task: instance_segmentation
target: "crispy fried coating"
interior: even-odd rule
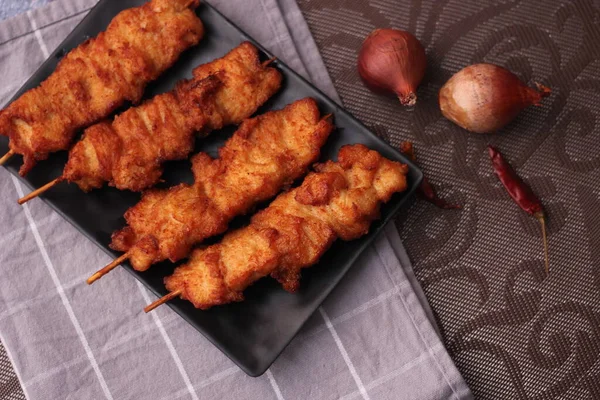
[[[193,79],[181,81],[172,92],[158,95],[137,107],[132,107],[117,117],[112,123],[102,122],[87,129],[82,139],[71,150],[62,178],[75,183],[84,191],[101,187],[105,182],[122,190],[140,191],[156,184],[162,173],[162,163],[167,160],[185,159],[193,149],[194,133],[199,132],[204,135],[230,124],[238,124],[250,116],[280,88],[282,77],[276,69],[260,64],[258,49],[249,42],[244,42],[223,57],[195,68]]]
[[[394,193],[403,191],[407,188],[406,180],[407,166],[384,158],[378,153],[362,145],[344,146],[339,153],[337,162],[329,162],[317,166],[315,172],[308,175],[300,187],[280,195],[265,209],[256,214],[248,226],[227,234],[220,243],[192,252],[189,262],[177,268],[172,276],[165,278],[166,287],[170,292],[181,291],[181,297],[193,303],[195,307],[202,309],[243,299],[242,291],[259,278],[269,275],[280,281],[285,289],[292,292],[298,289],[301,269],[314,265],[336,239],[353,240],[367,233],[372,221],[378,218],[381,203],[387,202]]]
[[[6,108],[0,115],[0,134],[9,136],[11,151],[23,155],[24,163],[19,172],[24,176],[39,160],[46,159],[50,153],[67,149],[78,130],[108,116],[126,101],[138,102],[147,83],[155,79],[175,62],[183,51],[199,42],[204,33],[203,25],[193,10],[198,4],[199,0],[152,0],[140,7],[124,10],[115,17],[104,32],[73,49],[62,59],[53,73],[37,87],[25,93]]]
[[[246,213],[257,204],[274,196],[286,185],[303,175],[308,167],[318,159],[320,150],[334,127],[327,117],[322,120],[316,103],[313,99],[308,98],[292,103],[282,110],[269,112],[243,122],[236,132],[219,151],[219,159],[214,159],[202,152],[192,158],[195,181],[193,185],[182,184],[166,190],[150,190],[144,193],[141,201],[124,215],[129,226],[113,234],[111,247],[116,250],[126,252],[133,267],[137,270],[146,270],[154,263],[167,259],[176,261],[187,256],[192,246],[211,236],[224,232],[231,218]]]

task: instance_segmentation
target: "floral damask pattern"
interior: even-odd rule
[[[465,205],[462,211],[440,210],[425,202],[415,202],[398,216],[398,226],[419,278],[441,327],[446,346],[478,399],[600,399],[600,3],[589,0],[501,0],[298,0],[346,108],[394,146],[405,140],[414,141],[421,167],[445,198]],[[495,135],[470,135],[440,116],[436,94],[443,83],[460,68],[476,62],[490,62],[508,67],[528,83],[539,82],[552,88],[552,95],[543,101],[543,106],[527,109],[516,121]],[[397,100],[373,95],[361,83],[355,68],[357,52],[364,37],[376,27],[394,27],[412,31],[426,47],[429,66],[415,109],[402,109]],[[542,198],[549,216],[551,275],[544,274],[540,231],[537,222],[515,207],[493,174],[486,151],[488,143],[498,147]]]

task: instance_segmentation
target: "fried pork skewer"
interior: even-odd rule
[[[280,88],[282,76],[275,68],[266,67],[270,60],[261,65],[257,47],[245,41],[222,58],[200,66],[193,70],[193,79],[181,81],[172,92],[158,95],[137,107],[132,107],[110,122],[102,122],[87,129],[83,137],[70,151],[69,159],[61,176],[19,200],[19,205],[37,196],[62,181],[74,182],[85,192],[103,186],[105,182],[122,190],[141,191],[157,183],[162,173],[162,163],[167,160],[186,159],[193,149],[195,131],[205,135],[226,125],[238,124],[251,115]]]
[[[362,145],[345,146],[339,151],[338,162],[329,162],[316,166],[316,172],[309,174],[300,187],[279,196],[265,209],[255,215],[248,226],[226,234],[220,243],[192,252],[189,262],[177,268],[172,276],[165,278],[165,284],[170,293],[145,308],[147,312],[178,296],[193,303],[196,308],[207,309],[214,306],[243,300],[243,291],[255,281],[269,274],[279,281],[287,291],[294,292],[298,289],[301,269],[314,265],[337,238],[347,241],[356,239],[368,232],[371,222],[379,217],[380,205],[388,201],[394,193],[403,191],[407,188],[406,180],[407,166],[384,158],[378,153]]]
[[[40,160],[46,159],[50,153],[68,149],[75,134],[78,130],[106,117],[127,101],[138,102],[147,83],[154,80],[174,63],[183,51],[199,42],[204,33],[203,24],[193,11],[198,5],[200,0],[152,0],[142,6],[125,10],[116,15],[107,29],[96,37],[83,43],[71,51],[62,59],[53,73],[37,87],[26,92],[0,113],[0,134],[8,136],[10,149],[7,155],[22,154],[24,163],[19,172],[23,176]]]
[[[168,259],[174,262],[186,257],[193,246],[207,238],[224,232],[232,218],[246,213],[257,204],[274,196],[284,187],[303,175],[309,166],[319,158],[320,150],[333,128],[329,116],[321,118],[316,102],[312,99],[307,98],[293,103],[281,110],[269,112],[252,119],[244,121],[236,132],[219,151],[219,159],[214,159],[202,152],[191,159],[195,181],[193,185],[182,184],[166,190],[153,189],[145,192],[140,202],[126,212],[125,219],[129,225],[113,234],[111,248],[126,253],[89,278],[88,283],[92,283],[127,259],[137,271],[147,270],[152,264]]]

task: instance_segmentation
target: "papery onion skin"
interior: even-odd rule
[[[394,29],[377,29],[366,38],[359,53],[358,62],[358,72],[366,86],[376,92],[382,92],[395,93],[403,105],[413,106],[417,101],[416,90],[424,76],[427,63],[425,51],[418,39],[408,32]]]
[[[531,105],[539,105],[542,98],[550,94],[550,89],[537,83],[537,89],[526,86],[515,74],[504,68],[496,65],[483,63],[469,66],[456,73],[439,91],[439,103],[442,114],[448,119],[465,129],[477,133],[493,133],[510,123],[522,110]]]

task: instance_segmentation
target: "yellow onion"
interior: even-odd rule
[[[542,98],[548,96],[552,90],[538,83],[536,89],[526,86],[515,74],[504,68],[496,65],[483,63],[469,66],[456,73],[439,91],[439,102],[442,114],[448,119],[467,130],[478,133],[491,133],[500,129],[509,123],[524,109],[531,105],[539,106]]]
[[[366,38],[361,48],[358,59],[358,71],[364,83],[373,91],[395,93],[403,105],[413,106],[417,101],[416,90],[424,75],[427,61],[424,49],[420,42],[410,33],[394,29],[377,29]]]

